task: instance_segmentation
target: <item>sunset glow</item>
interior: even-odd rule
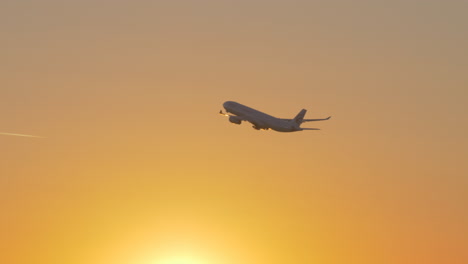
[[[0,264],[464,264],[468,263],[468,32],[468,1],[410,0],[381,1],[347,0],[198,0],[116,1],[106,0],[9,0],[0,2],[0,59]],[[219,114],[225,101],[234,101],[279,118],[293,118],[303,109],[307,109],[306,118],[333,118],[321,122],[302,125],[316,130],[283,133],[272,130],[260,131],[245,123],[238,126]]]

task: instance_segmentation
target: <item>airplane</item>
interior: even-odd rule
[[[277,118],[254,109],[233,101],[226,101],[223,105],[226,111],[224,114],[222,110],[218,113],[224,116],[228,116],[230,122],[236,124],[240,124],[244,121],[247,121],[253,124],[253,128],[257,130],[267,130],[271,129],[280,132],[293,132],[307,130],[321,130],[317,128],[301,128],[300,125],[305,122],[316,121],[320,121],[329,120],[331,116],[321,119],[304,119],[307,110],[303,109],[292,119],[287,119]]]

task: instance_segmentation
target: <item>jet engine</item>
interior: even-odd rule
[[[237,124],[241,124],[242,121],[243,120],[235,116],[230,116],[229,119],[230,122],[233,123]]]

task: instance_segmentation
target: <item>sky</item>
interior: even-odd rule
[[[272,264],[289,263],[346,264],[468,263],[468,166],[465,159],[468,155],[468,22],[466,1],[413,0],[377,1],[221,0],[125,1],[113,0],[25,0],[0,2],[0,132],[37,136],[41,138],[0,135],[0,263],[135,264]],[[322,130],[287,133],[253,130],[249,124],[235,125],[218,114],[224,101],[236,101],[280,118],[292,118],[303,108],[309,109],[306,118],[332,117],[329,121],[303,124]]]

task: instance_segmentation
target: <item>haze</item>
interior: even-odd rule
[[[1,56],[0,67],[0,131],[43,136],[47,138],[0,137],[0,263],[133,264],[164,263],[168,259],[184,259],[184,264],[370,263],[445,263],[468,263],[467,163],[468,35],[467,3],[463,1],[408,0],[402,1],[216,1],[212,0],[190,1],[75,1],[3,1],[0,5]],[[286,134],[255,130],[248,126],[234,126],[217,114],[226,100],[237,101],[278,117],[291,118],[302,108],[308,109],[308,117],[334,117],[318,126],[323,130]]]

